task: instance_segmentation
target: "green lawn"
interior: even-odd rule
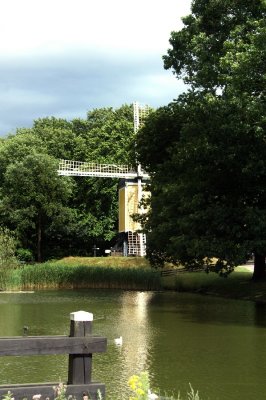
[[[175,276],[164,277],[162,284],[165,289],[172,290],[193,292],[224,297],[257,301],[266,303],[266,282],[256,282],[252,281],[252,272],[243,267],[239,267],[226,278],[220,277],[216,273],[194,272],[187,272],[181,273]]]

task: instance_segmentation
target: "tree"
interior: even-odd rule
[[[176,32],[172,32],[169,42],[172,47],[168,50],[168,54],[163,56],[165,69],[172,69],[175,75],[179,78],[183,78],[186,83],[190,84],[193,89],[215,91],[216,88],[224,85],[221,64],[221,59],[226,55],[228,50],[224,44],[232,41],[236,31],[241,32],[240,38],[248,43],[248,37],[252,31],[255,22],[263,20],[265,16],[265,9],[262,4],[261,0],[193,0],[191,8],[191,14],[183,18],[184,28]],[[231,47],[235,48],[235,43],[233,42]]]
[[[3,176],[5,172],[8,165],[15,161],[23,161],[24,157],[32,153],[33,149],[37,150],[43,148],[42,141],[32,133],[31,129],[18,129],[16,135],[11,135],[4,139],[0,148],[0,188],[4,178]]]
[[[173,47],[164,58],[166,68],[172,68],[178,77],[183,77],[191,86],[191,91],[179,97],[176,103],[168,106],[169,111],[175,108],[181,122],[178,128],[171,119],[167,144],[161,148],[163,159],[157,162],[146,156],[143,144],[148,137],[156,136],[159,150],[160,136],[157,123],[151,130],[149,124],[139,133],[138,148],[141,162],[153,172],[151,185],[152,193],[151,208],[146,226],[149,237],[149,257],[158,260],[170,260],[190,266],[207,264],[210,269],[210,261],[216,258],[215,269],[225,275],[254,252],[255,256],[254,279],[265,279],[266,229],[266,210],[265,127],[265,10],[259,1],[205,1],[195,0],[192,4],[192,14],[184,19],[185,27],[179,32],[172,33],[170,42]]]
[[[57,227],[65,223],[67,201],[71,194],[71,182],[66,179],[60,179],[56,172],[57,161],[46,154],[34,152],[24,157],[23,161],[17,161],[7,166],[4,176],[4,183],[2,188],[3,198],[1,208],[6,220],[19,234],[20,240],[27,248],[29,240],[35,239],[37,260],[42,262],[42,240],[46,232],[47,226],[57,225]]]
[[[72,123],[60,118],[51,117],[49,118],[43,118],[35,120],[30,133],[35,137],[35,140],[40,140],[42,149],[48,154],[57,159],[73,159],[77,147],[81,145],[78,139],[76,134],[73,129]]]
[[[88,112],[87,120],[88,128],[88,140],[90,147],[87,154],[87,161],[106,163],[111,163],[113,162],[123,164],[135,163],[134,129],[133,122],[133,110],[132,105],[124,105],[118,109],[106,108],[96,109],[92,111]]]
[[[81,126],[80,121],[74,121],[75,129],[78,128],[80,133],[84,139],[86,144],[83,155],[81,151],[77,160],[104,163],[131,164],[135,161],[135,154],[133,120],[133,111],[132,106],[124,105],[118,109],[106,108],[96,109],[89,112],[87,117],[86,126],[87,131],[85,135],[84,125]],[[75,183],[75,194],[73,200],[78,217],[78,225],[77,229],[81,243],[84,241],[83,233],[88,232],[92,240],[99,244],[113,240],[117,234],[118,222],[118,180],[106,178],[82,178],[78,177],[74,179]]]
[[[69,121],[52,117],[35,120],[33,127],[28,129],[18,129],[16,134],[8,137],[0,142],[0,222],[9,228],[15,230],[21,240],[21,245],[35,251],[37,223],[32,212],[31,207],[38,209],[41,203],[36,204],[36,198],[42,198],[44,188],[33,181],[29,160],[33,156],[42,158],[35,161],[40,168],[36,173],[36,178],[43,180],[47,177],[48,182],[53,173],[57,178],[58,188],[62,189],[62,204],[57,190],[57,186],[51,177],[51,185],[47,184],[47,190],[51,190],[50,197],[54,199],[54,208],[58,204],[61,212],[44,218],[41,244],[43,257],[81,254],[86,255],[91,253],[92,246],[96,242],[106,248],[114,238],[117,232],[118,220],[118,205],[117,180],[93,178],[76,177],[66,178],[57,176],[57,169],[59,158],[93,162],[127,164],[135,162],[135,147],[132,143],[134,135],[132,106],[124,105],[118,109],[106,108],[90,111],[86,120],[77,119]],[[31,186],[28,195],[22,194],[23,208],[18,196],[22,187],[16,175],[20,177],[25,188]],[[24,180],[20,168],[25,175],[30,174],[28,183]],[[64,187],[72,192],[64,199]],[[53,172],[49,167],[50,161],[53,165]],[[44,169],[41,173],[41,164]],[[48,166],[46,170],[46,161]]]
[[[14,235],[5,227],[0,227],[0,287],[2,291],[6,285],[9,271],[17,267],[18,266],[18,262],[15,256],[15,248],[16,248]]]
[[[6,286],[8,275],[10,271],[18,266],[18,262],[15,256],[15,248],[16,248],[14,235],[5,227],[0,227],[0,287],[2,291]]]
[[[177,103],[177,109],[183,120],[183,126],[179,131],[173,125],[172,136],[172,143],[168,148],[167,156],[160,160],[160,164],[145,165],[145,152],[141,158],[145,167],[154,171],[151,182],[152,197],[148,223],[147,223],[149,250],[151,255],[163,254],[166,260],[180,262],[188,266],[201,264],[216,257],[218,261],[216,267],[231,270],[233,266],[244,261],[254,250],[266,246],[262,235],[266,227],[264,222],[265,186],[265,171],[263,162],[253,157],[259,151],[264,158],[266,149],[262,139],[258,139],[254,130],[248,127],[249,122],[244,119],[239,105],[214,97],[199,96],[198,101],[195,97],[192,104],[183,109]],[[255,205],[259,207],[260,213],[255,209]],[[147,127],[141,132],[142,136],[146,131]],[[146,133],[150,136],[154,133],[150,131]],[[159,135],[165,133],[157,131]]]

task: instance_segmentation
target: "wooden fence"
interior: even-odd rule
[[[99,389],[103,397],[105,396],[105,385],[103,384],[91,381],[92,367],[92,353],[106,352],[107,346],[107,338],[92,335],[92,328],[93,314],[81,311],[70,314],[70,336],[40,336],[36,337],[32,336],[22,337],[0,337],[0,356],[11,356],[46,355],[69,354],[68,378],[66,396],[72,395],[78,400],[87,399],[86,395],[90,399],[97,399],[97,393]],[[4,385],[0,385],[0,398],[9,391],[13,394],[16,400],[26,399],[31,400],[34,395],[41,394],[41,399],[45,400],[47,397],[51,400],[55,397],[54,387],[58,387],[59,381],[53,383]]]
[[[182,269],[171,269],[161,270],[160,274],[162,277],[167,276],[177,275],[188,272],[201,272],[206,271],[202,268],[194,268],[188,269],[184,268]]]

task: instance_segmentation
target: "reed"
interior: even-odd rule
[[[104,267],[78,265],[66,266],[51,262],[40,264],[22,266],[20,269],[14,271],[13,279],[9,280],[8,289],[35,290],[40,289],[95,288],[109,288],[133,290],[156,290],[161,289],[161,281],[160,274],[149,268],[126,268]]]

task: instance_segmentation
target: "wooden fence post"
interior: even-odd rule
[[[105,385],[97,382],[91,382],[92,358],[92,353],[101,353],[106,351],[107,343],[107,339],[103,337],[91,335],[92,328],[93,314],[82,311],[70,313],[70,336],[61,335],[51,336],[34,336],[4,337],[0,337],[0,356],[20,356],[58,354],[69,354],[69,366],[68,377],[67,396],[73,396],[78,400],[84,400],[88,398],[96,400],[99,390],[104,399],[105,393]],[[54,383],[39,383],[37,384],[27,383],[25,384],[14,384],[0,385],[0,398],[6,395],[10,390],[16,400],[22,400],[26,398],[30,398],[37,394],[41,394],[43,398],[54,398],[54,387],[58,384]]]
[[[79,354],[70,354],[69,357],[68,380],[68,384],[84,384],[91,383],[92,359],[92,354],[87,354],[83,355]],[[84,337],[89,336],[92,332],[92,328],[93,314],[88,312],[82,311],[70,313],[70,337]]]

